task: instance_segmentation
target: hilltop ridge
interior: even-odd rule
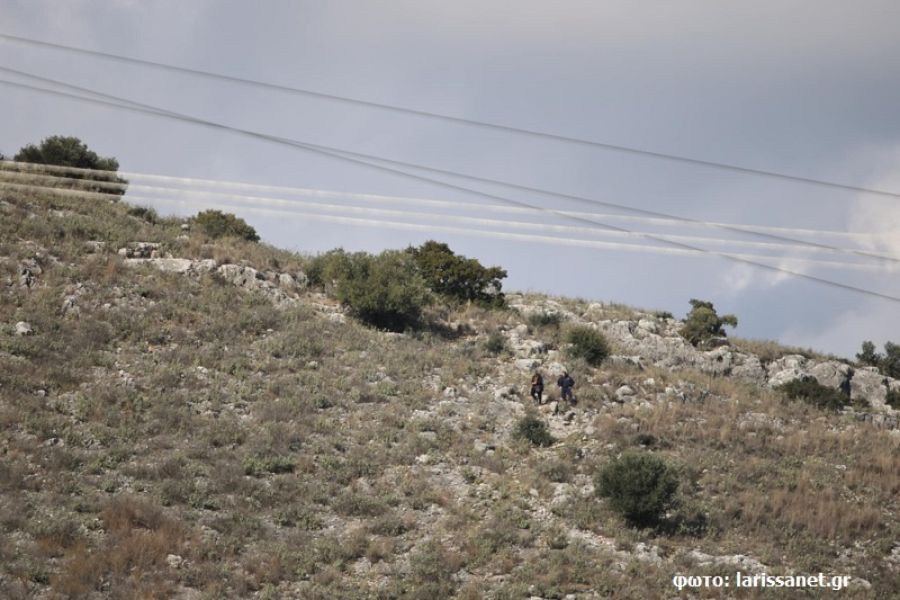
[[[835,573],[852,577],[848,598],[884,598],[896,594],[900,560],[900,441],[897,410],[885,400],[900,384],[873,368],[770,344],[722,340],[706,351],[688,344],[671,316],[604,303],[507,292],[505,309],[443,302],[428,308],[434,327],[402,333],[380,331],[356,320],[327,289],[309,281],[310,258],[237,238],[210,238],[189,222],[118,202],[77,200],[61,191],[3,192],[0,202],[0,439],[2,495],[0,499],[0,590],[6,597],[589,598],[670,598],[679,595],[670,581],[677,573]],[[628,450],[661,456],[678,472],[679,496],[658,527],[633,528],[597,496],[595,476],[602,466]],[[566,327],[593,327],[609,340],[612,355],[595,367],[566,353]],[[837,412],[787,398],[777,387],[806,378],[849,396]],[[536,447],[514,434],[526,415],[545,421],[554,443]],[[527,379],[538,368],[548,381],[549,402],[537,407],[528,396]],[[564,369],[576,377],[576,405],[561,404],[553,382]],[[764,590],[730,597],[795,597],[796,591]]]

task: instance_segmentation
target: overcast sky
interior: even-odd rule
[[[533,0],[435,2],[419,0],[216,2],[205,0],[182,1],[0,0],[0,32],[457,116],[861,186],[900,191],[900,5],[896,1],[764,0],[755,3],[570,1],[551,3]],[[746,175],[250,88],[0,41],[0,64],[242,128],[709,221],[881,234],[856,241],[867,249],[900,255],[900,200]],[[684,315],[691,297],[705,298],[740,318],[737,336],[778,340],[851,356],[863,339],[900,341],[900,305],[718,258],[544,244],[436,231],[413,231],[309,221],[236,208],[269,243],[308,253],[339,247],[376,251],[440,238],[457,251],[509,270],[506,287],[625,303]],[[51,134],[77,135],[103,156],[115,156],[125,171],[362,193],[497,204],[493,201],[226,132],[5,88],[0,90],[0,150],[7,154]],[[783,260],[783,267],[900,297],[897,270],[854,270]],[[610,211],[554,198],[457,180],[453,181],[552,209]],[[851,246],[853,239],[815,234],[804,239]],[[665,232],[722,237],[722,232],[668,228]],[[564,220],[545,214],[530,221],[563,224]],[[735,252],[752,251],[710,244],[701,246]],[[648,230],[648,223],[629,222],[628,229]],[[197,204],[177,209],[187,215],[203,207]],[[858,260],[834,255],[804,255],[837,260]],[[162,213],[177,210],[172,204],[157,204]]]

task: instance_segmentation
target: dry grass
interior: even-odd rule
[[[520,314],[470,306],[433,308],[434,315],[454,328],[387,337],[353,322],[333,324],[306,307],[278,310],[211,277],[194,280],[178,275],[126,268],[114,250],[129,241],[158,241],[176,255],[244,261],[258,269],[302,270],[306,258],[259,245],[209,240],[193,233],[184,241],[178,220],[150,221],[128,213],[128,205],[78,202],[66,198],[29,194],[12,197],[0,220],[0,277],[17,281],[19,260],[38,259],[43,269],[34,288],[0,286],[0,488],[0,596],[167,598],[186,587],[210,597],[398,598],[563,597],[592,590],[610,598],[671,598],[670,576],[689,567],[676,558],[694,547],[713,554],[747,553],[777,568],[836,570],[867,578],[881,598],[895,590],[896,576],[880,561],[900,535],[900,442],[896,436],[732,380],[693,373],[577,364],[581,424],[566,426],[551,449],[516,444],[508,433],[518,416],[506,401],[494,402],[493,387],[510,381],[507,362],[482,349],[488,334],[526,322]],[[666,530],[631,530],[585,487],[601,464],[628,448],[659,453],[680,471],[681,503]],[[605,546],[581,542],[573,533],[615,540],[617,549],[629,552],[640,542],[657,546],[670,560],[658,565],[618,557]],[[612,391],[627,382],[649,402],[612,403]],[[79,317],[63,315],[62,300],[80,282]],[[634,309],[606,304],[591,318],[633,318]],[[13,337],[9,327],[20,319],[33,323],[37,336]],[[668,384],[685,390],[685,400],[655,400]],[[107,240],[107,250],[93,254],[83,247],[85,239]],[[582,315],[585,303],[561,299],[562,308]],[[760,345],[752,347],[767,357],[792,349]],[[71,211],[77,218],[48,217],[50,209]],[[443,395],[444,387],[457,388],[465,400]],[[836,558],[845,549],[853,550],[846,564]],[[700,514],[706,526],[687,527]],[[543,341],[555,342],[551,324]]]

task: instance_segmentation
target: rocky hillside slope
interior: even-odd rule
[[[211,240],[177,219],[162,219],[123,203],[87,202],[52,193],[4,193],[0,210],[0,596],[12,598],[112,597],[405,598],[682,598],[671,582],[674,575],[846,573],[852,581],[843,598],[896,598],[900,576],[900,438],[897,413],[884,400],[900,383],[841,361],[764,344],[737,342],[701,352],[683,341],[672,318],[614,305],[518,294],[508,294],[509,310],[435,306],[431,316],[443,325],[433,331],[399,334],[376,331],[353,320],[328,294],[307,284],[304,257],[249,242]],[[679,500],[658,528],[632,528],[595,493],[594,477],[602,466],[628,449],[658,455],[678,469]],[[785,399],[772,388],[805,375],[849,393],[854,402],[840,414]],[[562,332],[575,323],[593,326],[609,337],[615,354],[597,368],[569,357]],[[560,404],[551,384],[549,403],[535,407],[525,387],[534,368],[548,379],[567,368],[577,380],[577,405]],[[684,597],[786,598],[819,597],[820,591],[699,589]],[[526,414],[544,419],[556,441],[546,448],[514,437],[516,425]]]

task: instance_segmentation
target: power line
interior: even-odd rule
[[[575,238],[479,229],[378,219],[342,216],[303,211],[261,207],[257,205],[238,204],[242,211],[264,215],[335,223],[357,226],[385,228],[432,233],[439,232],[492,239],[606,250],[651,253],[690,257],[705,257],[708,253],[704,251],[672,248],[643,244],[590,240]],[[785,257],[750,254],[735,254],[735,256],[751,259],[768,259],[826,267],[871,271],[879,269],[875,265],[799,257]],[[118,200],[121,196],[110,193],[5,183],[0,182],[0,188],[6,186],[38,192],[49,192],[67,196]],[[145,196],[128,196],[131,200],[139,202],[199,206],[224,210],[234,210],[235,204],[217,202],[198,202],[194,200]]]
[[[184,186],[202,186],[271,192],[308,197],[319,197],[399,204],[425,205],[470,209],[492,212],[524,214],[534,214],[539,209],[495,204],[442,200],[430,198],[397,196],[259,184],[227,180],[172,176],[120,170],[115,172],[103,170],[7,160],[0,162],[0,172],[14,175],[57,178],[46,174],[35,175],[21,171],[41,171],[59,173],[78,173],[87,175],[107,177],[108,181],[76,179],[72,180],[114,189],[127,189],[131,184],[114,181],[118,176],[131,180],[147,180]],[[686,222],[680,219],[673,219],[606,213],[583,212],[559,210],[562,215],[604,219],[620,219],[666,225],[685,225],[715,228],[728,227],[736,228],[741,232],[751,233],[757,231],[868,239],[877,237],[894,236],[894,233],[826,230],[698,221]]]
[[[334,158],[381,171],[455,190],[462,191],[521,206],[536,208],[548,213],[566,217],[551,209],[531,205],[527,203],[430,178],[348,156],[339,151],[324,150],[319,146],[244,129],[177,113],[121,98],[116,102],[87,97],[6,80],[0,80],[0,85],[4,85],[98,105],[107,106],[138,113],[159,116],[238,134],[279,144]],[[643,237],[675,247],[703,252],[737,263],[748,265],[816,282],[824,285],[890,301],[900,304],[900,298],[872,290],[855,286],[776,266],[758,262],[735,255],[701,248],[678,242],[662,240],[651,234],[645,234]],[[588,219],[573,217],[567,219],[588,223],[611,230],[626,231],[630,230]]]
[[[352,206],[328,203],[318,200],[307,200],[278,198],[267,196],[245,195],[214,191],[166,187],[138,184],[115,184],[111,182],[95,182],[90,180],[48,176],[37,176],[47,184],[74,183],[92,186],[99,183],[100,187],[113,186],[117,189],[128,187],[130,191],[169,194],[178,196],[213,197],[237,203],[241,207],[257,205],[282,206],[296,206],[339,212],[453,222],[472,225],[560,233],[574,233],[595,236],[630,237],[642,237],[646,232],[622,232],[601,230],[593,227],[583,227],[466,216],[453,214]],[[800,250],[821,252],[821,249],[765,242],[760,242],[675,234],[657,234],[661,239],[677,241],[749,247],[761,250]],[[50,190],[70,190],[74,188],[62,188],[36,184],[5,181],[4,177],[26,175],[18,181],[28,180],[34,176],[0,169],[0,186],[4,185],[19,188]],[[829,264],[855,266],[861,263],[829,261]],[[90,192],[94,191],[73,189],[77,192]],[[134,194],[130,193],[126,198],[134,198]],[[756,255],[775,258],[771,255]],[[874,267],[880,271],[885,267]]]
[[[560,211],[539,207],[506,197],[486,193],[450,183],[369,162],[381,163],[485,183],[601,206],[623,210],[640,215],[661,218],[672,219],[696,225],[706,225],[728,231],[750,235],[754,237],[843,252],[879,261],[897,262],[895,258],[859,249],[842,249],[833,245],[794,238],[783,235],[752,230],[726,224],[718,224],[596,199],[534,187],[402,161],[276,136],[253,132],[212,122],[101,92],[80,86],[6,67],[0,66],[2,71],[110,100],[109,105],[121,107],[125,106],[138,107],[144,112],[166,115],[179,120],[185,120],[206,126],[230,131],[296,147],[346,161],[438,185],[442,187],[498,200],[504,203],[545,211],[566,218],[578,218]],[[594,220],[589,221],[604,228],[626,231],[626,229],[608,225]]]
[[[162,70],[273,90],[285,93],[312,97],[398,113],[418,116],[456,124],[479,127],[493,130],[640,156],[744,174],[771,178],[798,183],[894,198],[900,198],[900,193],[828,180],[710,160],[583,138],[502,124],[356,98],[302,88],[175,65],[33,39],[0,32],[0,39],[10,42],[76,53],[131,64],[135,64]]]

